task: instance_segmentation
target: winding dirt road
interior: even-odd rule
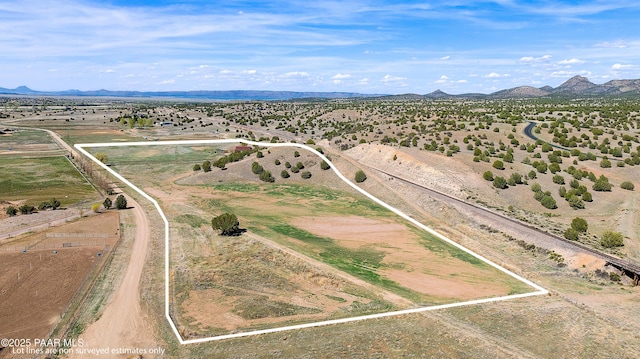
[[[149,245],[150,235],[149,225],[146,214],[140,205],[134,200],[127,196],[127,203],[134,208],[128,209],[134,213],[136,227],[135,238],[131,252],[131,256],[122,283],[115,293],[111,301],[107,305],[100,319],[87,328],[80,338],[84,340],[84,346],[88,348],[150,348],[156,345],[151,328],[148,325],[140,305],[139,285],[146,256]]]
[[[84,343],[84,348],[94,349],[113,348],[135,349],[151,348],[157,345],[152,330],[147,321],[140,305],[140,282],[145,261],[149,246],[150,238],[149,222],[143,207],[131,197],[126,196],[128,205],[134,216],[136,225],[135,236],[125,274],[120,286],[113,295],[112,299],[107,305],[100,319],[89,326],[80,337]],[[79,154],[74,148],[61,139],[57,133],[49,130],[44,130],[64,149],[70,152],[74,157],[78,158]],[[87,356],[78,354],[69,356],[73,358],[81,358]],[[122,355],[123,358],[130,355]]]

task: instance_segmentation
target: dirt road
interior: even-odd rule
[[[140,205],[133,198],[127,197],[127,203],[134,208],[128,209],[134,213],[136,226],[135,238],[131,252],[131,256],[122,283],[115,293],[99,320],[89,326],[81,336],[84,341],[84,348],[151,348],[156,345],[151,328],[147,322],[140,305],[139,285],[150,239],[149,225],[146,214]]]

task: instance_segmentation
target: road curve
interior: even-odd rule
[[[144,317],[145,317],[140,305],[140,282],[150,240],[149,222],[143,208],[133,199],[127,195],[127,203],[134,208],[127,209],[134,214],[136,224],[135,237],[130,256],[124,277],[119,287],[114,294],[112,299],[107,305],[100,319],[89,326],[80,337],[84,342],[84,346],[88,348],[152,348],[155,343],[152,332]]]

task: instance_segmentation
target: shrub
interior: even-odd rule
[[[600,162],[600,167],[605,168],[610,168],[611,166],[611,161],[605,158]]]
[[[264,171],[260,173],[259,178],[261,180],[265,182],[274,182],[275,180],[275,179],[269,171]]]
[[[221,230],[221,235],[227,236],[236,235],[240,232],[239,226],[239,222],[237,218],[234,214],[226,213],[221,215],[213,218],[211,222],[212,228],[215,230]]]
[[[547,164],[545,162],[541,162],[536,166],[535,166],[537,171],[541,173],[546,173],[546,172],[548,168]]]
[[[24,204],[18,208],[21,214],[25,215],[26,214],[30,214],[34,212],[35,211],[35,207],[32,205]]]
[[[264,170],[264,168],[257,162],[253,162],[252,165],[252,172],[255,174],[261,174]]]
[[[579,235],[579,234],[576,230],[572,228],[568,228],[564,233],[564,237],[569,240],[573,240],[574,241],[578,239]]]
[[[201,169],[201,165],[199,164],[195,164],[193,167],[193,171],[200,171]]]
[[[111,199],[107,198],[106,197],[102,204],[104,208],[108,210],[109,209],[111,208],[112,204],[112,203]]]
[[[483,173],[483,178],[488,181],[493,181],[494,179],[494,177],[491,171],[487,171]]]
[[[210,172],[211,170],[211,162],[207,160],[205,161],[204,161],[201,167],[204,172]]]
[[[305,168],[302,162],[297,162],[296,167],[299,169],[303,169]]]
[[[602,235],[600,241],[601,245],[606,248],[610,248],[623,246],[624,245],[623,241],[623,237],[621,233],[617,232],[609,231],[605,231]]]
[[[355,175],[355,180],[357,183],[361,183],[365,181],[367,178],[366,174],[361,170],[358,170]]]
[[[531,185],[531,190],[534,192],[541,192],[541,186],[540,184],[536,182]]]
[[[594,183],[592,187],[593,191],[611,191],[612,185],[608,182],[608,178],[603,175],[601,175]]]
[[[580,217],[577,217],[572,220],[571,224],[571,228],[578,232],[583,233],[587,232],[588,228],[588,224],[586,220]]]
[[[6,214],[10,216],[11,217],[16,216],[18,211],[15,207],[10,205],[6,209]]]
[[[593,201],[592,194],[589,192],[584,192],[582,195],[582,200],[586,202],[591,202]]]
[[[552,196],[546,195],[544,195],[540,202],[545,208],[551,209],[555,209],[557,208],[557,204],[555,200]]]
[[[622,189],[633,191],[634,189],[634,184],[632,182],[628,181],[625,181],[621,183],[620,186]]]
[[[277,166],[281,164],[280,160],[279,159],[275,159],[274,162],[275,165]]]
[[[288,178],[290,177],[289,173],[285,170],[284,169],[281,173],[281,177],[284,178]]]
[[[584,209],[584,204],[582,200],[576,195],[571,195],[573,196],[569,196],[568,199],[567,199],[570,206],[575,209]]]
[[[305,171],[301,173],[301,177],[304,179],[308,179],[312,177],[312,175],[309,171]]]
[[[300,153],[297,151],[294,152],[294,157],[296,157],[296,158],[300,156]]]
[[[553,182],[557,184],[564,185],[565,183],[564,177],[560,175],[554,175],[552,179]]]
[[[528,174],[529,179],[536,179],[537,175],[535,171],[531,170]]]
[[[504,163],[502,161],[498,160],[497,160],[493,163],[493,167],[500,170],[504,170]]]
[[[291,168],[291,164],[287,161],[286,163],[285,161],[285,166],[287,169]]]
[[[564,198],[566,196],[567,192],[566,188],[563,186],[562,185],[559,189],[559,196]]]
[[[320,164],[320,166],[322,170],[326,170],[330,169],[330,165],[325,161],[323,160]]]
[[[91,210],[95,213],[98,213],[99,211],[99,209],[101,205],[100,203],[96,203],[91,206]]]
[[[258,159],[259,158],[263,158],[264,156],[262,152],[261,151],[257,151],[256,155]]]
[[[294,166],[290,168],[291,172],[295,173],[299,173],[300,169],[296,166]]]
[[[493,181],[494,188],[495,187],[500,189],[504,189],[508,187],[508,186],[507,182],[505,178],[500,176],[496,176]]]
[[[511,174],[510,179],[512,179],[515,184],[522,184],[522,176],[518,173],[516,172]]]

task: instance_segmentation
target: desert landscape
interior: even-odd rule
[[[330,357],[368,356],[395,357],[424,353],[429,356],[500,357],[634,357],[636,320],[638,244],[637,191],[634,187],[638,154],[637,126],[640,113],[635,100],[604,100],[593,108],[590,101],[574,101],[572,109],[536,99],[479,101],[469,100],[416,101],[395,99],[310,102],[160,103],[149,101],[112,102],[98,99],[90,105],[69,99],[65,106],[33,107],[33,99],[6,98],[16,104],[3,116],[0,160],[13,177],[3,177],[2,208],[0,251],[3,267],[2,337],[24,336],[83,339],[98,347],[100,328],[114,328],[109,346],[161,348],[165,357],[243,357],[268,355]],[[181,345],[164,313],[164,225],[153,204],[70,146],[80,143],[121,143],[129,141],[155,143],[151,146],[92,147],[88,151],[158,202],[169,222],[169,312],[181,340],[193,340],[473,300],[525,294],[535,289],[412,225],[350,187],[318,156],[301,148],[246,146],[243,141],[303,143],[327,156],[338,171],[361,188],[414,219],[498,265],[549,290],[548,295],[195,344]],[[213,217],[233,212],[244,232],[224,237],[211,227]],[[234,139],[235,143],[157,146],[164,140]],[[28,314],[13,309],[27,298],[33,303],[24,327],[13,324]],[[119,210],[104,206],[124,192],[132,205]],[[125,318],[116,315],[132,300],[141,305]],[[145,337],[134,341],[129,334],[134,326]],[[503,117],[500,109],[505,106],[520,117]],[[603,240],[611,235],[622,238],[622,246]],[[54,198],[60,199],[57,209],[45,206]],[[611,108],[627,110],[613,117]],[[5,348],[0,355],[16,358]],[[46,270],[32,271],[37,262]],[[21,213],[24,204],[34,210]]]

